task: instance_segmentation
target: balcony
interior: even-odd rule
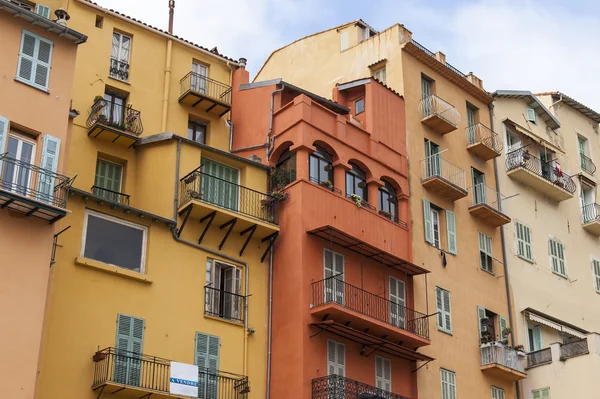
[[[469,188],[468,187],[469,203],[469,211],[473,216],[482,220],[492,226],[497,227],[511,222],[510,217],[506,215],[506,210],[507,206],[506,197],[484,184],[478,184]]]
[[[421,122],[432,129],[441,134],[445,134],[455,130],[460,122],[460,115],[454,106],[433,94],[420,100],[419,106],[422,116]]]
[[[592,234],[596,236],[600,236],[600,205],[593,203],[584,206],[581,208],[582,220],[582,227],[587,231]]]
[[[560,360],[564,361],[571,358],[584,355],[589,354],[588,339],[584,338],[579,340],[560,345]]]
[[[547,348],[527,353],[527,367],[528,369],[542,365],[547,364],[552,362],[552,357],[551,348]]]
[[[376,399],[380,398],[391,399],[410,399],[404,396],[390,392],[338,375],[333,374],[328,376],[317,378],[312,380],[312,399],[354,399],[371,398]],[[362,395],[360,394],[371,394],[369,395]]]
[[[225,84],[209,78],[198,73],[190,72],[185,77],[180,80],[181,93],[178,102],[191,106],[192,108],[217,115],[221,117],[231,110],[231,87]]]
[[[115,143],[130,146],[135,143],[143,131],[142,121],[140,112],[130,107],[100,98],[97,98],[93,105],[87,120],[88,136],[95,139],[97,138]]]
[[[92,194],[100,198],[103,198],[109,201],[118,203],[120,204],[129,206],[130,200],[130,195],[110,190],[94,185],[91,189],[92,189]]]
[[[580,157],[581,169],[585,172],[593,176],[596,170],[596,167],[592,160],[584,154],[580,152]]]
[[[156,399],[171,398],[179,398],[183,396],[170,393],[171,361],[159,357],[120,350],[110,347],[97,352],[93,355],[94,367],[92,390],[97,391],[101,394],[111,395],[118,393],[118,395],[139,398],[143,397]],[[199,368],[198,379],[199,398],[230,399],[247,399],[250,390],[248,377],[224,372]]]
[[[466,182],[464,170],[440,157],[440,154],[435,154],[421,160],[421,180],[423,187],[431,191],[448,200],[455,201],[468,195],[466,188]]]
[[[486,373],[494,376],[512,381],[516,381],[526,378],[525,367],[525,354],[514,349],[508,347],[498,342],[482,344],[480,349],[481,357],[481,370]]]
[[[515,151],[508,153],[506,159],[506,167],[508,176],[538,191],[553,200],[558,202],[572,198],[576,189],[576,185],[571,176],[563,172],[552,162],[544,162],[530,154],[527,147],[523,147]]]
[[[496,157],[500,156],[503,147],[503,143],[501,138],[489,128],[480,123],[476,123],[467,127],[466,130],[467,146],[467,150],[479,158],[487,161]]]
[[[392,302],[385,298],[346,283],[342,280],[332,277],[318,281],[312,283],[312,293],[311,314],[320,317],[326,315],[332,320],[344,324],[348,322],[358,330],[370,329],[374,335],[388,335],[389,341],[403,341],[407,347],[414,348],[430,344],[429,335],[429,324],[427,315],[405,307],[399,304]]]
[[[205,290],[205,315],[222,319],[237,323],[244,324],[245,308],[245,296],[223,290],[212,288],[206,285]]]
[[[66,208],[69,190],[73,180],[67,177],[16,159],[6,152],[0,156],[0,209],[9,209],[45,220],[51,224],[67,215]]]
[[[110,62],[109,77],[120,80],[126,82],[128,81],[129,73],[129,62],[120,61],[115,58],[111,58]]]

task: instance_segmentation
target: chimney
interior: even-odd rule
[[[249,72],[245,68],[247,64],[247,58],[240,58],[238,62],[239,67],[233,71],[232,82],[233,90],[234,92],[238,90],[240,84],[249,84]]]
[[[446,63],[446,58],[445,54],[440,51],[439,51],[434,54],[435,59],[436,59],[441,63],[445,65]]]
[[[245,69],[245,68],[247,64],[247,59],[242,57],[243,58],[240,58],[238,62],[240,67],[240,68]]]
[[[66,27],[67,26],[67,22],[70,18],[69,14],[67,12],[64,8],[61,7],[55,11],[55,16],[56,14],[57,19],[55,22],[61,25]]]
[[[467,75],[466,79],[471,83],[476,86],[482,90],[484,90],[483,85],[483,81],[476,76],[471,72],[470,71]]]
[[[412,32],[405,28],[404,25],[400,24],[398,25],[399,29],[399,43],[402,44],[410,42],[412,42]]]
[[[175,4],[175,0],[169,0],[169,20],[168,33],[172,35],[173,33],[174,12]]]

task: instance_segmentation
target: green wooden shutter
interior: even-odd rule
[[[479,306],[477,307],[478,319],[478,326],[480,338],[483,338],[484,330],[483,332],[482,325],[482,320],[486,319],[487,317],[485,308]]]
[[[5,153],[5,143],[7,135],[9,120],[2,116],[0,116],[0,155]],[[2,162],[0,159],[0,173],[2,170]]]
[[[476,143],[475,126],[475,117],[474,110],[468,106],[467,105],[466,111],[467,115],[468,133],[468,139],[469,145],[475,144]]]
[[[122,178],[122,172],[123,168],[122,165],[100,159],[98,159],[97,162],[95,180],[95,186],[106,190],[98,190],[95,194],[112,201],[119,202],[120,200],[119,192],[121,192]],[[109,190],[111,191],[104,191]]]
[[[536,121],[536,114],[535,110],[531,108],[527,108],[526,110],[526,114],[527,120],[535,123]]]
[[[535,350],[541,350],[543,347],[542,337],[541,328],[540,326],[535,326],[534,328],[533,326],[533,331],[535,346]]]
[[[451,306],[450,303],[450,292],[446,290],[436,287],[436,304],[438,315],[438,329],[452,334]]]
[[[504,330],[508,328],[508,324],[506,318],[502,317],[504,316],[499,316],[499,322],[500,334],[499,334],[502,339],[508,339],[508,333],[505,337],[504,333]]]
[[[595,290],[600,293],[600,261],[596,260],[592,260],[592,265],[594,273],[595,283]]]
[[[444,325],[443,305],[442,290],[438,287],[435,288],[436,298],[436,302],[437,320],[438,328],[443,329]]]
[[[431,84],[427,79],[423,78],[421,79],[422,87],[422,109],[423,117],[428,117],[431,113]]]
[[[38,199],[52,205],[54,196],[55,179],[53,175],[57,170],[59,154],[60,154],[60,139],[59,139],[47,134],[43,138],[43,145],[41,163],[41,167],[50,173],[40,175],[38,182]]]
[[[195,363],[199,368],[199,398],[209,399],[218,398],[218,379],[219,361],[220,341],[219,337],[197,332],[196,331],[195,359]]]
[[[21,79],[29,82],[33,80],[32,78],[34,73],[36,49],[36,35],[30,33],[24,30],[22,33],[22,37],[19,58],[17,76]]]
[[[456,226],[455,218],[455,214],[453,212],[446,210],[446,224],[447,230],[448,248],[448,252],[452,254],[457,254]]]
[[[143,348],[144,324],[144,320],[130,316],[119,314],[117,320],[117,326],[116,347],[117,353],[115,361],[114,376],[115,382],[129,385],[138,386],[140,383],[140,378]]]
[[[239,170],[235,168],[207,159],[202,159],[203,169],[203,173],[209,176],[203,176],[202,183],[202,199],[208,202],[234,211],[238,211],[239,195]]]
[[[423,198],[424,225],[425,235],[425,241],[433,245],[434,243],[432,223],[431,216],[431,208],[430,203],[427,199]]]
[[[50,8],[47,6],[41,4],[37,4],[36,7],[36,13],[39,15],[44,17],[45,18],[50,19]]]

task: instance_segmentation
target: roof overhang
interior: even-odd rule
[[[534,94],[529,91],[507,90],[498,90],[492,93],[492,97],[497,98],[520,99],[524,101],[528,106],[533,109],[540,118],[545,122],[547,126],[554,130],[560,128],[560,123],[556,117],[550,112]]]
[[[344,248],[360,254],[364,257],[380,263],[410,275],[416,275],[429,273],[429,270],[414,264],[360,240],[330,225],[326,225],[307,231],[308,234],[316,236]]]
[[[531,321],[539,323],[559,331],[576,337],[582,339],[584,339],[589,332],[589,331],[583,329],[569,323],[565,322],[546,314],[531,308],[527,308],[522,311]]]
[[[560,92],[556,92],[551,94],[552,98],[556,101],[561,101],[570,107],[574,109],[595,122],[600,124],[600,114],[569,96]],[[546,94],[545,92],[540,95]]]
[[[562,149],[555,144],[543,138],[526,128],[522,126],[510,119],[507,118],[503,120],[503,123],[508,124],[515,130],[520,133],[530,138],[541,145],[555,152],[560,153],[564,155],[565,153]]]

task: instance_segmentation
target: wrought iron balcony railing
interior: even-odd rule
[[[500,153],[503,148],[503,144],[502,140],[499,135],[494,132],[490,129],[481,123],[475,123],[477,124],[469,125],[466,129],[466,134],[467,142],[469,146],[476,144],[481,143],[496,152]]]
[[[140,111],[134,109],[128,106],[124,106],[113,101],[108,101],[104,99],[97,99],[93,105],[87,120],[87,125],[89,129],[97,123],[124,131],[126,131],[138,137],[143,131],[141,115]]]
[[[584,154],[580,152],[581,162],[581,166],[582,170],[592,175],[594,174],[596,170],[596,166],[591,159]]]
[[[507,214],[507,198],[492,188],[482,183],[481,183],[468,188],[467,190],[469,194],[469,207],[484,204],[503,214]]]
[[[61,208],[66,208],[68,193],[72,180],[65,176],[34,165],[18,160],[7,153],[0,155],[0,190],[4,190],[24,197]]]
[[[561,359],[566,359],[586,354],[590,353],[589,352],[587,339],[585,338],[580,340],[560,345],[561,356],[560,354]]]
[[[420,100],[419,107],[423,118],[426,118],[432,115],[435,115],[444,120],[455,127],[460,123],[460,114],[453,105],[433,94]]]
[[[429,326],[428,319],[426,315],[389,300],[385,298],[346,283],[343,281],[334,277],[330,277],[312,283],[312,305],[315,307],[326,304],[336,304],[377,320],[384,322],[398,328],[412,333],[429,340]]]
[[[371,394],[373,399],[409,399],[407,397],[397,394],[338,375],[333,374],[328,376],[317,378],[312,380],[312,399],[360,399],[367,396],[362,394]]]
[[[94,365],[93,387],[100,387],[107,383],[112,383],[154,391],[170,393],[170,360],[154,356],[117,349],[109,347],[95,353],[93,357]],[[248,377],[230,373],[200,368],[198,378],[199,397],[215,399],[246,399],[250,390],[249,386]]]
[[[115,58],[111,58],[110,63],[110,70],[109,68],[110,77],[124,81],[128,81],[129,71],[129,63],[124,61],[120,61]]]
[[[591,203],[593,204],[584,205],[581,209],[582,219],[582,223],[584,224],[589,223],[595,221],[600,221],[600,205],[599,205],[595,203]]]
[[[527,353],[527,367],[530,368],[545,364],[552,362],[551,347]]]
[[[433,58],[436,58],[434,53],[419,43],[412,39],[412,43],[418,48],[425,53]],[[448,63],[444,64],[452,71],[458,75],[463,78],[466,78],[466,75],[459,70],[455,67]]]
[[[276,215],[276,209],[277,201],[273,196],[242,186],[209,174],[202,172],[200,166],[180,180],[180,192],[179,205],[180,207],[192,200],[198,200],[204,202],[235,212],[274,224],[277,224]]]
[[[481,357],[481,366],[492,364],[497,364],[521,372],[525,373],[525,357],[519,355],[518,351],[514,349],[497,342],[493,343],[482,345],[480,349]]]
[[[205,315],[217,317],[239,323],[244,323],[245,307],[245,296],[206,286],[205,289]]]
[[[448,161],[444,159],[437,153],[422,160],[421,161],[421,181],[436,177],[441,178],[466,191],[466,182],[464,170]]]
[[[545,162],[534,156],[529,153],[528,146],[526,146],[511,152],[506,157],[506,164],[507,172],[519,168],[523,168],[547,181],[552,184],[565,190],[573,194],[576,189],[576,185],[571,176],[563,172],[551,161]]]
[[[193,91],[220,102],[227,105],[231,105],[231,87],[223,83],[194,72],[190,72],[180,80],[181,91],[179,95],[182,95],[189,91]]]
[[[107,189],[94,185],[92,188],[92,193],[97,196],[105,199],[111,201],[119,203],[125,205],[129,205],[130,199],[130,195],[114,191]]]

